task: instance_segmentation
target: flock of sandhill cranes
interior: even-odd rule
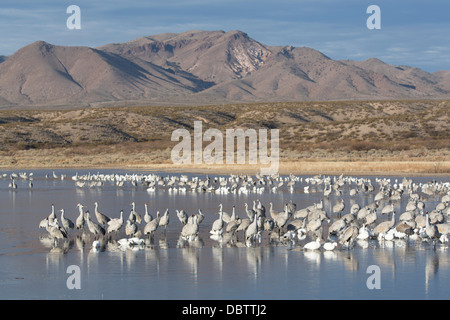
[[[450,230],[448,219],[450,212],[450,182],[433,182],[416,184],[405,178],[400,182],[385,178],[330,177],[320,175],[315,177],[305,178],[290,175],[286,177],[276,176],[269,177],[235,176],[215,178],[207,177],[203,180],[198,177],[176,176],[164,178],[157,175],[97,175],[71,177],[76,181],[109,181],[113,183],[134,181],[133,186],[142,185],[147,188],[163,187],[167,190],[186,188],[187,190],[207,192],[213,190],[220,192],[238,190],[268,190],[273,191],[274,186],[280,188],[284,185],[288,190],[294,188],[297,183],[302,182],[309,185],[302,191],[308,193],[314,186],[323,192],[323,199],[318,203],[299,209],[292,200],[283,205],[283,210],[276,209],[274,203],[270,202],[267,210],[260,200],[233,206],[231,214],[225,212],[221,203],[217,211],[218,217],[210,226],[204,226],[204,214],[200,208],[196,214],[188,214],[184,209],[176,210],[176,216],[181,225],[180,239],[188,242],[198,240],[202,229],[209,230],[210,237],[222,244],[235,245],[239,243],[239,238],[247,246],[259,245],[265,233],[271,241],[293,243],[305,250],[334,250],[338,248],[351,249],[358,243],[371,240],[388,241],[399,239],[430,242],[435,245],[440,242],[446,244]],[[137,211],[135,202],[131,203],[131,209],[128,218],[124,218],[124,211],[121,209],[119,218],[113,218],[99,211],[99,204],[95,202],[94,212],[96,221],[92,220],[89,210],[85,210],[83,205],[77,204],[79,215],[74,223],[65,216],[62,208],[59,224],[53,204],[51,214],[40,222],[39,227],[46,229],[50,237],[57,239],[66,239],[73,230],[87,230],[95,236],[94,245],[99,245],[101,239],[119,237],[124,229],[126,237],[118,240],[119,244],[127,248],[131,246],[145,244],[145,238],[151,239],[159,228],[165,235],[170,219],[169,208],[162,214],[158,211],[155,218],[150,213],[146,203],[143,219]],[[356,203],[347,209],[343,196],[347,189],[349,198],[362,194],[372,199],[369,205],[361,206]],[[408,198],[406,210],[400,214],[394,210],[403,196]],[[437,205],[431,208],[425,208],[425,200],[430,196]],[[338,199],[328,211],[323,202],[331,203],[331,195]],[[378,186],[374,187],[372,179]]]

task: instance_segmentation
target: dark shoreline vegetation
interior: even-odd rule
[[[203,121],[203,132],[212,127],[224,132],[228,129],[280,129],[280,161],[310,159],[370,161],[376,159],[412,160],[433,157],[433,161],[447,161],[450,148],[450,100],[400,100],[393,101],[284,102],[216,105],[191,107],[165,106],[115,107],[88,108],[65,110],[0,110],[0,157],[13,157],[20,151],[57,151],[69,158],[76,155],[152,153],[153,163],[170,163],[170,151],[178,142],[171,141],[171,135],[174,129],[186,129],[193,134],[194,121]],[[120,164],[120,156],[116,163]],[[210,142],[204,142],[205,147]]]

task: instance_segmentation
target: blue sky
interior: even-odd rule
[[[125,42],[138,37],[166,32],[183,32],[189,30],[221,30],[228,31],[237,29],[248,33],[253,39],[268,45],[287,45],[312,47],[335,59],[361,60],[376,57],[388,63],[418,67],[430,72],[441,70],[450,70],[450,1],[446,0],[375,0],[371,1],[359,0],[342,1],[334,0],[160,0],[41,0],[2,0],[0,6],[0,55],[10,55],[23,46],[38,40],[42,40],[58,45],[87,46],[94,47],[113,42]],[[67,15],[66,10],[69,5],[78,5],[81,10],[81,30],[69,30],[66,26]],[[366,10],[369,5],[378,5],[381,10],[381,30],[369,30],[366,26],[367,15]]]

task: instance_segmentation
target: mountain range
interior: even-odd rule
[[[269,46],[252,39],[244,31],[190,31],[182,33],[167,33],[137,38],[129,42],[108,44],[97,48],[85,47],[59,46],[40,41],[27,45],[8,57],[0,56],[0,107],[7,108],[16,107],[109,105],[176,104],[212,104],[232,102],[359,100],[405,99],[445,99],[450,97],[450,71],[427,72],[415,67],[390,65],[376,58],[361,61],[335,60],[310,47]]]

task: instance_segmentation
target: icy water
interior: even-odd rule
[[[242,242],[242,234],[237,235],[240,241],[232,245],[223,244],[210,238],[209,231],[214,220],[218,218],[218,207],[221,202],[225,211],[231,214],[233,204],[241,218],[245,218],[244,203],[252,204],[253,200],[260,199],[268,211],[271,200],[278,211],[291,199],[299,210],[323,199],[325,209],[328,213],[339,198],[333,194],[327,199],[323,197],[323,186],[313,186],[304,181],[296,183],[292,192],[284,186],[275,192],[268,190],[261,194],[221,194],[205,192],[169,192],[167,187],[157,187],[153,193],[141,185],[135,186],[128,182],[121,188],[107,181],[102,187],[76,187],[71,178],[76,171],[56,171],[56,175],[66,174],[66,179],[52,179],[52,171],[34,170],[31,190],[28,180],[16,179],[17,189],[8,188],[10,171],[2,171],[8,175],[0,179],[0,299],[161,299],[165,300],[204,299],[258,300],[327,299],[450,299],[450,257],[447,245],[437,244],[435,249],[431,244],[404,240],[386,241],[382,244],[374,240],[356,244],[352,250],[307,252],[300,250],[305,241],[282,242],[270,239],[264,231],[261,242],[249,247]],[[162,214],[168,207],[170,214],[170,223],[165,233],[160,229],[140,248],[121,250],[114,242],[104,243],[100,250],[91,247],[95,237],[76,231],[69,232],[69,240],[55,244],[49,240],[45,229],[38,229],[39,222],[50,214],[52,202],[57,210],[64,208],[66,217],[74,221],[78,215],[77,203],[82,203],[91,213],[94,221],[94,201],[99,202],[99,210],[111,217],[119,217],[120,210],[124,209],[124,219],[128,218],[132,202],[136,202],[136,211],[144,216],[144,203],[149,203],[150,213],[155,216],[158,209]],[[182,226],[176,216],[175,209],[183,209],[192,214],[201,208],[206,217],[200,226],[200,240],[192,242],[180,241],[179,237]],[[373,202],[374,193],[349,196],[349,189],[355,186],[344,185],[342,189],[347,211],[354,202],[363,206]],[[380,289],[369,289],[366,282],[371,275],[367,270],[373,264],[380,268]],[[73,274],[67,272],[69,265],[80,267],[80,289],[68,289],[67,280]],[[437,196],[425,196],[426,209],[432,210],[441,198]],[[402,200],[394,203],[397,212],[403,212],[408,199],[404,195]],[[99,173],[149,173],[135,171],[103,170]],[[436,178],[430,177],[414,177],[412,182],[423,183]],[[125,237],[123,228],[119,235],[113,236],[115,240]],[[181,174],[155,173],[163,177]],[[449,181],[449,177],[438,177],[436,181]],[[404,177],[387,177],[393,182]],[[304,187],[310,185],[309,194],[304,192]],[[78,174],[86,174],[89,170],[79,170]],[[372,179],[376,189],[375,177],[367,177]]]

